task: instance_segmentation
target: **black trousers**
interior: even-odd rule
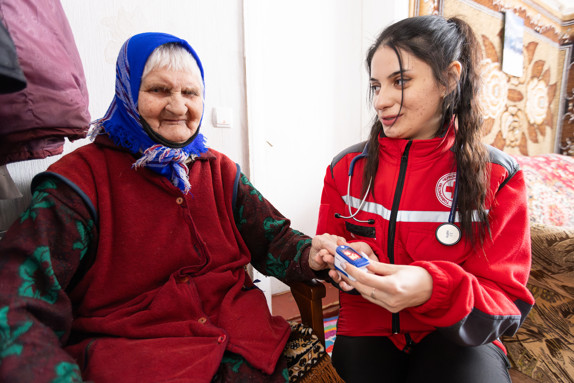
[[[447,383],[511,383],[508,371],[509,363],[503,351],[495,345],[490,344],[474,347],[466,347],[460,346],[443,337],[439,332],[434,332],[415,345],[409,354],[397,349],[387,337],[362,337],[336,336],[332,356],[332,361],[336,370],[346,383],[367,383],[371,382],[398,383],[438,382]]]

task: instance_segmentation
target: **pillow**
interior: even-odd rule
[[[574,184],[574,157],[551,153],[542,155],[528,156],[513,155],[517,161],[524,174],[528,195],[529,218],[531,224],[545,224],[557,226],[566,226],[574,228]]]
[[[527,286],[536,298],[536,304],[514,337],[503,337],[502,340],[507,349],[509,359],[514,368],[540,382],[574,382],[574,228],[567,228],[545,225],[533,225],[531,229],[532,243],[532,268]]]

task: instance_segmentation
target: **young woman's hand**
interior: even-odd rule
[[[367,266],[368,273],[353,266],[346,264],[345,271],[356,280],[352,281],[342,275],[343,281],[339,283],[341,288],[348,291],[354,288],[366,299],[394,313],[398,312],[406,308],[420,305],[426,302],[431,296],[433,288],[433,281],[431,275],[423,268],[418,266],[400,265],[393,265],[371,260],[371,264]]]

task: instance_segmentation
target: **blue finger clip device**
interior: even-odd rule
[[[347,263],[352,265],[360,269],[365,269],[368,264],[370,263],[368,258],[365,255],[358,252],[349,246],[343,245],[337,247],[335,256],[335,260],[334,265],[337,270],[343,274],[352,281],[356,280],[351,276],[346,273],[343,268],[343,263]]]

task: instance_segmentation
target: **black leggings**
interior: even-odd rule
[[[446,383],[450,382],[463,383],[511,383],[508,371],[509,365],[508,361],[502,350],[493,344],[488,344],[475,347],[465,347],[457,345],[443,337],[439,332],[434,332],[426,337],[418,344],[414,346],[411,353],[407,354],[396,348],[392,342],[386,337],[359,337],[337,336],[334,345],[332,359],[334,367],[346,383],[366,383],[373,382],[396,383],[439,382]]]

